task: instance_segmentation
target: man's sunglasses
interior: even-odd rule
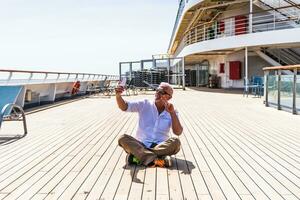
[[[156,89],[156,92],[160,94],[161,95],[167,95],[172,96],[166,92],[162,89]]]

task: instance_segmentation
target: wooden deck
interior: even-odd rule
[[[170,169],[138,167],[124,168],[125,160],[125,154],[117,144],[118,136],[124,133],[134,134],[137,123],[137,115],[119,111],[113,98],[93,97],[28,115],[29,135],[19,140],[2,140],[0,144],[0,199],[118,199],[226,199],[230,200],[239,199],[300,199],[300,116],[296,116],[286,112],[264,107],[262,99],[249,97],[244,99],[241,94],[228,94],[204,92],[189,90],[185,91],[177,90],[173,102],[179,113],[185,131],[181,137],[182,149],[174,158],[174,166]],[[0,134],[21,132],[21,126],[9,122],[3,125]],[[125,97],[126,99],[145,98],[152,98],[152,95],[140,95],[133,97]]]

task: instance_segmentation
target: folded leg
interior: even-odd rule
[[[157,155],[152,151],[146,148],[144,144],[133,137],[129,135],[125,134],[123,135],[121,135],[118,141],[119,145],[120,146],[128,153],[133,155],[139,159],[143,165],[147,166],[150,163],[157,158]]]
[[[172,137],[167,140],[157,145],[153,148],[151,149],[158,157],[169,156],[174,155],[179,152],[181,145],[179,138],[173,137]]]

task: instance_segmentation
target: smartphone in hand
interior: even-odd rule
[[[125,87],[126,83],[126,77],[123,77],[120,81],[118,85],[124,87]]]

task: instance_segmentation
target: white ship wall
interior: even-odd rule
[[[244,84],[244,79],[236,80],[230,80],[229,77],[229,62],[232,61],[240,61],[242,70],[241,71],[241,76],[244,77],[245,75],[245,53],[243,50],[229,55],[217,56],[208,56],[207,58],[203,58],[199,59],[199,63],[189,64],[185,66],[185,70],[186,69],[196,70],[198,65],[204,60],[208,60],[209,64],[209,73],[211,74],[215,74],[220,77],[221,77],[221,87],[224,88],[243,88]],[[262,67],[266,67],[271,65],[258,56],[253,52],[249,52],[248,55],[248,77],[250,78],[255,75],[256,76],[263,76],[263,72]],[[225,63],[224,70],[225,68],[225,73],[220,73],[220,65],[221,63]]]

